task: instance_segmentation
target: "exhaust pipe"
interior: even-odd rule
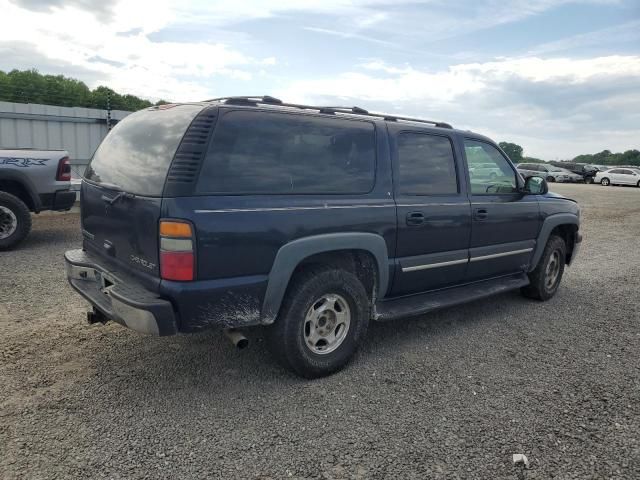
[[[91,325],[98,323],[105,324],[110,320],[104,316],[100,311],[94,308],[93,310],[87,311],[87,322],[90,326]]]
[[[238,350],[241,350],[247,347],[249,343],[248,339],[239,331],[231,328],[232,329],[224,329],[223,332],[228,339],[229,339]]]

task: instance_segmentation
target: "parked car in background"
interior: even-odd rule
[[[540,176],[548,182],[572,182],[575,177],[572,173],[567,170],[547,164],[533,163],[523,163],[517,165],[518,171],[525,179],[534,176]]]
[[[597,173],[594,179],[595,183],[600,183],[604,186],[615,185],[634,185],[640,188],[640,169],[630,168],[615,168]]]
[[[593,183],[594,176],[600,169],[595,166],[591,165],[569,162],[549,162],[554,166],[571,172],[577,176],[571,181],[577,182],[581,181],[588,184]]]
[[[551,167],[549,174],[553,176],[565,175],[569,179],[566,181],[573,183],[584,183],[584,178],[582,174],[575,173],[567,168],[557,167]]]
[[[29,234],[31,227],[31,212],[38,213],[44,210],[69,210],[75,202],[76,193],[70,190],[71,169],[68,153],[62,150],[15,149],[13,150],[0,150],[0,250],[6,250],[19,244]]]
[[[115,321],[141,332],[164,335],[218,328],[237,341],[240,329],[263,326],[272,355],[286,367],[305,377],[324,376],[343,367],[363,341],[370,321],[386,321],[420,314],[516,288],[529,298],[547,300],[556,293],[566,265],[571,263],[581,244],[579,207],[575,201],[547,191],[546,180],[536,176],[524,181],[496,143],[479,134],[454,129],[446,123],[369,113],[363,109],[286,104],[272,97],[233,97],[214,101],[147,108],[125,117],[102,142],[88,166],[81,187],[82,248],[65,252],[67,276],[71,286],[90,302],[89,322]],[[497,171],[496,179],[471,176],[469,166],[482,164],[482,171]]]
[[[471,177],[475,179],[494,179],[501,175],[500,169],[495,166],[495,164],[485,163],[474,163],[472,158],[470,159],[469,166],[469,172]]]

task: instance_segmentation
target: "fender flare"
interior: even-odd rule
[[[541,257],[552,230],[558,226],[563,225],[579,225],[579,219],[577,215],[570,213],[558,213],[547,217],[544,221],[536,241],[536,245],[530,265],[530,271],[535,269]]]
[[[277,316],[288,285],[295,268],[306,258],[315,254],[340,250],[363,250],[372,254],[376,261],[378,269],[377,294],[379,298],[383,297],[386,293],[389,283],[388,253],[386,243],[382,236],[373,233],[357,232],[318,235],[301,238],[290,242],[282,246],[277,253],[268,278],[268,282],[261,312],[261,323],[270,324],[274,322]]]
[[[8,180],[17,182],[25,189],[31,200],[34,206],[33,212],[39,213],[41,206],[41,202],[33,183],[24,173],[10,169],[0,169],[0,180]]]

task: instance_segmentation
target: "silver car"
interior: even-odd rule
[[[569,172],[564,169],[550,165],[535,163],[524,163],[516,165],[519,172],[525,179],[532,176],[539,176],[545,178],[549,182],[572,182],[571,172]]]

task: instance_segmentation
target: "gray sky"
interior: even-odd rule
[[[0,69],[27,68],[79,78],[93,88],[99,84],[154,100],[188,101],[228,95],[270,94],[289,101],[357,105],[365,108],[447,121],[455,126],[484,133],[499,141],[513,141],[523,146],[527,155],[549,159],[566,158],[607,149],[618,151],[640,147],[640,3],[636,0],[589,0],[583,1],[519,0],[435,1],[371,0],[189,1],[0,0]]]

